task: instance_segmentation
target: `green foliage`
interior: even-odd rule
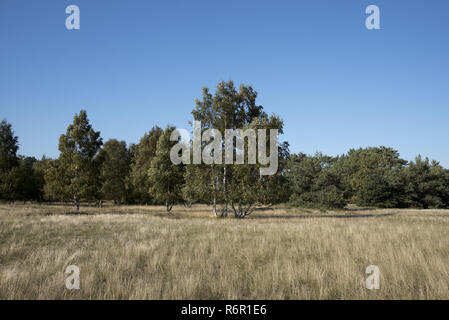
[[[189,203],[198,202],[213,204],[214,202],[222,202],[223,198],[222,189],[223,171],[221,167],[214,165],[199,164],[197,165],[189,165],[185,166],[185,172],[184,177],[185,183],[182,188],[183,199]]]
[[[19,147],[18,141],[18,137],[14,135],[11,124],[6,121],[4,118],[0,124],[0,199],[13,200],[15,192],[13,189],[15,185],[14,180],[15,180],[16,172],[12,173],[10,171],[16,168],[19,164],[19,160],[17,155],[17,151]]]
[[[119,141],[115,139],[110,139],[104,144],[103,148],[100,152],[100,157],[102,161],[101,172],[101,178],[102,184],[101,191],[103,199],[114,200],[114,202],[120,204],[127,200],[127,191],[126,180],[129,174],[130,159],[130,155],[126,146],[126,141]]]
[[[45,182],[44,189],[44,199],[51,201],[68,201],[73,199],[73,194],[70,193],[70,189],[67,187],[71,180],[70,176],[66,172],[66,168],[59,159],[50,160],[44,172],[44,178]]]
[[[213,203],[213,212],[217,215],[217,203],[221,208],[221,215],[227,216],[229,207],[233,210],[235,217],[242,218],[249,214],[255,205],[267,205],[289,201],[292,205],[323,208],[342,208],[349,203],[365,206],[385,207],[449,208],[449,171],[436,162],[419,156],[412,162],[401,159],[397,150],[385,146],[353,149],[341,156],[332,157],[317,153],[311,157],[301,153],[290,155],[288,142],[280,143],[278,149],[278,169],[275,175],[260,175],[261,164],[248,164],[248,141],[244,147],[245,155],[244,164],[237,164],[235,155],[232,164],[173,165],[170,158],[170,150],[177,141],[170,141],[170,135],[174,128],[169,126],[164,130],[155,126],[141,138],[138,144],[131,144],[128,150],[125,142],[111,139],[103,145],[100,133],[94,130],[90,124],[85,110],[81,110],[59,140],[59,157],[54,160],[43,157],[41,160],[17,155],[19,144],[10,124],[4,119],[0,124],[0,199],[11,201],[18,200],[53,200],[57,201],[110,199],[118,203],[128,202],[165,204],[168,212],[177,201]],[[237,90],[232,81],[219,83],[213,94],[203,87],[201,100],[197,99],[192,113],[194,120],[202,121],[201,133],[210,128],[222,132],[221,151],[225,155],[224,129],[278,129],[279,134],[283,134],[283,121],[275,115],[268,116],[260,105],[256,104],[257,92],[250,86],[241,85]],[[202,150],[210,142],[202,142]]]
[[[345,184],[345,198],[351,202],[357,202],[358,193],[365,181],[371,175],[373,171],[380,170],[395,170],[402,167],[407,164],[407,161],[400,158],[398,151],[387,147],[382,146],[380,147],[374,147],[354,149],[349,150],[349,152],[341,158],[338,164],[343,176],[343,184]]]
[[[174,141],[170,141],[170,135],[175,129],[175,127],[168,126],[163,132],[158,141],[155,155],[151,161],[149,170],[148,171],[149,193],[156,203],[164,203],[168,212],[169,212],[174,204],[182,200],[182,193],[181,189],[184,182],[184,167],[182,164],[178,165],[173,164],[170,158],[170,149],[178,142]]]
[[[415,162],[411,162],[405,170],[406,182],[406,188],[407,202],[408,206],[420,208],[445,208],[449,207],[449,172],[446,170],[435,161],[430,162],[428,158],[423,159],[419,156],[415,158]]]
[[[332,158],[317,154],[311,157],[301,154],[292,156],[290,160],[288,176],[292,193],[289,201],[295,205],[325,207],[341,207],[348,203],[355,203],[360,206],[370,206],[386,208],[401,207],[432,208],[449,208],[449,171],[440,166],[436,161],[430,162],[428,158],[424,160],[419,156],[407,166],[407,161],[400,158],[396,150],[384,147],[372,147],[364,149],[352,149],[346,154],[340,157]]]
[[[43,191],[43,180],[42,173],[33,169],[33,165],[37,160],[32,157],[27,157],[19,156],[18,160],[18,164],[3,174],[2,183],[0,187],[3,198],[10,201],[17,200],[25,201],[30,200],[38,201],[42,199]]]
[[[12,130],[12,126],[4,119],[0,124],[0,198],[9,201],[20,200],[24,201],[29,200],[33,200],[37,201],[42,199],[43,184],[42,173],[33,167],[37,160],[32,157],[17,156],[18,146],[19,148],[18,138]]]
[[[277,172],[273,175],[260,175],[261,164],[248,164],[248,146],[245,142],[245,160],[244,164],[236,164],[236,159],[234,159],[234,164],[229,167],[229,182],[227,198],[229,200],[235,216],[239,218],[243,218],[252,212],[254,205],[279,203],[286,200],[285,196],[288,192],[285,174],[285,169],[289,154],[288,143],[283,143],[278,146],[277,155],[279,159]],[[274,115],[268,116],[263,112],[242,129],[255,129],[253,130],[263,129],[267,132],[271,129],[277,129],[281,135],[283,132],[283,121],[278,117]],[[267,133],[266,150],[269,154],[270,137]]]
[[[228,203],[232,207],[235,216],[241,218],[250,213],[254,205],[258,203],[276,203],[286,199],[287,191],[281,187],[286,182],[284,177],[286,161],[288,154],[288,142],[280,145],[280,159],[278,172],[273,176],[268,177],[259,175],[259,165],[249,165],[247,159],[247,144],[245,148],[245,164],[219,164],[187,166],[185,178],[186,183],[183,189],[183,193],[187,200],[202,201],[214,204],[214,214],[216,214],[215,202],[223,202],[222,215],[227,216]],[[224,135],[226,129],[239,129],[256,128],[277,129],[282,135],[283,121],[275,116],[269,117],[263,110],[262,106],[256,104],[257,92],[250,86],[241,85],[238,91],[232,81],[219,83],[213,96],[207,88],[203,88],[202,100],[196,100],[196,106],[192,113],[194,120],[201,121],[202,127],[202,132],[207,129],[217,129]],[[221,152],[224,156],[224,146]]]
[[[346,204],[343,195],[344,191],[342,187],[341,176],[336,165],[338,158],[334,158],[317,153],[313,156],[308,156],[304,154],[292,155],[289,162],[287,176],[292,193],[290,199],[290,204],[308,207],[327,208],[343,208]]]
[[[131,145],[130,150],[131,161],[130,168],[130,173],[128,181],[128,187],[130,194],[130,200],[140,203],[152,203],[153,200],[148,192],[150,186],[149,184],[148,171],[152,160],[156,154],[156,149],[159,139],[163,132],[161,128],[154,126],[151,130],[142,137],[137,145]]]
[[[391,170],[381,169],[377,168],[369,171],[362,182],[360,187],[357,191],[357,204],[363,206],[371,206],[387,208],[400,207],[404,207],[405,197],[404,191],[405,184],[405,180],[401,170],[399,169]]]
[[[78,200],[91,200],[98,199],[100,194],[100,173],[101,159],[98,155],[102,142],[99,132],[95,131],[90,124],[85,110],[81,110],[78,116],[75,114],[73,123],[68,126],[66,134],[61,135],[59,141],[59,148],[60,154],[58,159],[48,169],[45,174],[46,190],[46,197],[50,199],[69,200],[73,199]]]
[[[0,173],[4,173],[10,170],[18,165],[18,160],[17,153],[19,146],[18,141],[18,137],[14,135],[11,124],[6,121],[4,118],[0,124]]]
[[[33,164],[32,163],[35,179],[35,184],[39,194],[39,198],[37,199],[42,202],[45,198],[45,172],[50,166],[50,164],[53,160],[49,158],[44,155],[45,156],[42,156],[41,160],[34,161]]]

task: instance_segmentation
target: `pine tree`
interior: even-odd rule
[[[413,160],[405,170],[406,182],[406,192],[408,205],[413,207],[424,208],[445,208],[449,207],[449,179],[448,170],[445,170],[438,162],[434,161],[431,162],[428,158],[422,159],[422,157],[418,155],[413,163]]]
[[[337,166],[339,159],[318,153],[313,156],[308,156],[301,153],[290,156],[287,176],[291,192],[290,199],[290,203],[297,206],[316,207],[321,209],[336,208],[340,208],[344,207],[346,203],[343,196],[343,187],[341,182],[342,178]]]

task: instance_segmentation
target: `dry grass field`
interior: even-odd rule
[[[245,220],[212,218],[210,207],[197,205],[189,209],[180,206],[174,207],[172,215],[165,213],[163,207],[133,206],[94,208],[80,208],[87,214],[76,216],[69,213],[72,207],[40,205],[0,205],[0,299],[449,299],[449,210],[348,209],[344,211],[324,213],[312,210],[281,208],[259,209]],[[368,265],[377,265],[380,269],[380,290],[368,290],[365,286],[365,270]],[[80,290],[65,289],[65,270],[68,265],[77,265],[80,270]]]

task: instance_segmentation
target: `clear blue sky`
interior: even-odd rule
[[[251,84],[259,93],[258,101],[269,113],[274,112],[285,120],[285,134],[282,138],[290,142],[292,151],[310,153],[320,151],[332,155],[342,154],[352,147],[387,145],[399,150],[403,158],[410,160],[420,153],[449,166],[449,1],[351,0],[312,1],[210,0],[157,1],[43,0],[38,1],[0,0],[0,118],[6,117],[19,137],[21,154],[39,157],[44,154],[56,158],[58,139],[80,109],[85,108],[95,129],[100,130],[104,141],[112,137],[134,143],[155,124],[164,127],[167,123],[188,129],[195,98],[200,96],[202,86],[214,87],[221,80],[233,79],[236,84]],[[65,27],[65,7],[71,4],[79,5],[81,15],[81,30],[68,31]],[[365,9],[370,3],[380,7],[381,30],[366,30],[365,25]]]

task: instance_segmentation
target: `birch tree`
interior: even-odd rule
[[[98,199],[100,188],[100,170],[101,160],[98,154],[103,143],[99,131],[95,131],[90,124],[85,110],[81,110],[78,115],[75,113],[73,123],[68,126],[66,133],[61,135],[59,139],[59,148],[60,154],[56,162],[52,167],[48,169],[45,175],[46,188],[47,192],[51,192],[49,196],[55,197],[54,192],[60,192],[60,198],[67,200],[73,199],[75,208],[78,213],[79,209],[79,203],[82,199],[88,201]]]

